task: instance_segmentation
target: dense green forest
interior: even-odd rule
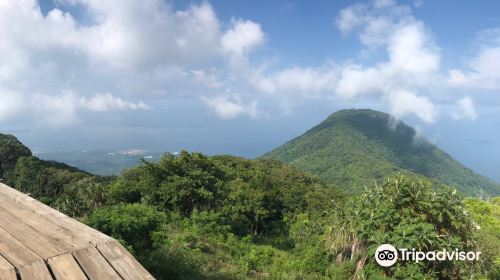
[[[96,176],[65,165],[38,159],[14,137],[0,134],[0,176],[4,182],[93,227],[119,240],[159,279],[500,279],[500,197],[487,199],[465,198],[455,190],[435,181],[413,174],[396,174],[367,185],[355,194],[345,192],[343,188],[322,181],[319,177],[276,161],[263,159],[251,160],[230,156],[208,156],[198,153],[183,152],[178,155],[165,154],[159,162],[144,162],[118,176]],[[373,257],[376,247],[383,243],[390,243],[398,247],[415,248],[423,251],[444,249],[479,250],[483,254],[479,262],[446,261],[438,262],[399,262],[388,269],[377,265]]]
[[[325,120],[302,135],[264,155],[263,158],[278,160],[317,175],[326,182],[331,182],[353,191],[360,191],[364,186],[372,185],[374,179],[379,179],[398,172],[419,174],[453,187],[468,195],[474,196],[483,193],[487,195],[500,195],[500,184],[480,175],[465,167],[423,137],[418,135],[414,129],[400,121],[396,121],[389,114],[366,109],[355,110],[350,109],[339,111],[331,115]]]

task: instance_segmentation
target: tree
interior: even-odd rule
[[[138,178],[138,183],[145,201],[151,204],[160,206],[164,209],[178,211],[188,216],[194,209],[203,210],[208,210],[215,209],[220,204],[223,193],[223,183],[224,173],[212,159],[200,153],[190,153],[183,151],[177,156],[168,153],[157,163],[143,162],[143,166],[140,167]]]
[[[264,184],[253,185],[253,184],[245,182],[240,179],[236,179],[229,184],[231,191],[225,204],[226,206],[224,211],[230,218],[234,227],[235,231],[242,235],[247,234],[251,234],[256,235],[265,230],[272,220],[279,220],[279,207],[275,207],[280,204],[276,196],[273,196],[271,191],[266,189]]]

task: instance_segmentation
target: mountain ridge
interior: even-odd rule
[[[417,133],[415,129],[388,114],[368,109],[344,109],[334,113],[320,123],[299,136],[263,155],[262,158],[278,160],[317,175],[327,182],[342,186],[350,190],[358,191],[364,186],[387,175],[398,172],[407,172],[419,174],[456,188],[466,195],[475,195],[483,190],[487,195],[495,195],[500,193],[500,184],[466,167],[457,161],[450,155]]]

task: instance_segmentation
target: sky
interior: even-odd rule
[[[14,134],[34,151],[146,149],[156,151],[176,151],[184,149],[212,154],[226,153],[249,157],[256,157],[299,135],[339,109],[350,108],[369,108],[387,112],[416,128],[419,133],[469,167],[498,181],[500,175],[500,1],[409,0],[405,1],[378,0],[374,1],[301,1],[229,0],[221,1],[137,0],[0,0],[0,132]]]

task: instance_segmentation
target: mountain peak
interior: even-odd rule
[[[382,112],[369,109],[343,109],[332,114],[326,119],[309,131],[316,132],[320,130],[334,126],[348,126],[366,134],[370,137],[379,136],[382,134],[391,134],[396,133],[410,140],[416,136],[416,130],[406,124],[402,121],[389,114]]]

